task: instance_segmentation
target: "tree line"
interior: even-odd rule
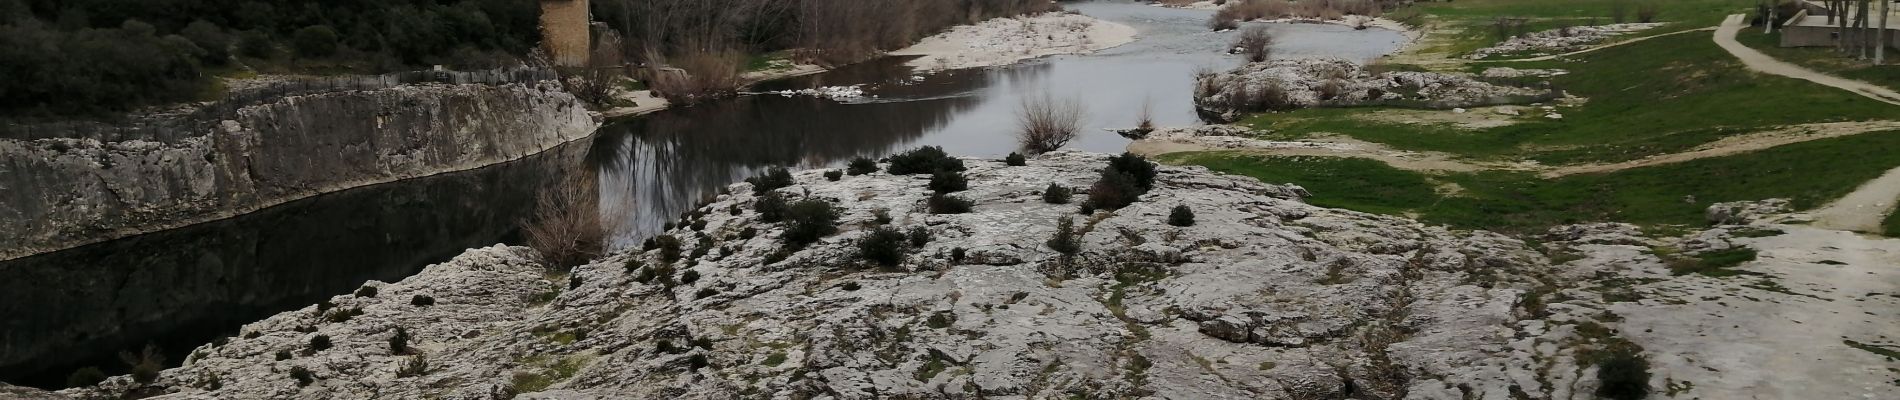
[[[488,67],[497,59],[524,54],[539,41],[537,1],[531,0],[142,0],[0,0],[0,72],[11,79],[0,80],[0,114],[34,116],[109,113],[146,105],[202,98],[211,85],[210,71],[240,63],[251,65],[295,65],[315,60],[333,70],[358,73],[382,72],[435,64]]]

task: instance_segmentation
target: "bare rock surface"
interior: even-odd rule
[[[1847,394],[1890,376],[1874,357],[1821,334],[1825,360],[1859,367],[1850,373],[1820,368],[1767,375],[1741,373],[1749,362],[1764,365],[1782,351],[1741,351],[1748,344],[1778,344],[1795,338],[1752,338],[1716,325],[1729,312],[1768,313],[1786,309],[1738,297],[1800,302],[1812,287],[1752,291],[1758,280],[1675,275],[1635,227],[1615,223],[1556,228],[1537,246],[1494,233],[1449,231],[1400,218],[1311,206],[1300,201],[1305,190],[1185,167],[1161,167],[1152,191],[1130,207],[1078,216],[1074,205],[1044,204],[1038,191],[1051,183],[1087,189],[1105,163],[1104,155],[1058,151],[1011,168],[998,161],[965,159],[970,189],[954,194],[977,204],[970,214],[929,214],[927,178],[876,173],[828,181],[817,171],[800,172],[782,196],[831,202],[841,214],[840,230],[801,250],[780,250],[786,224],[760,222],[750,184],[737,184],[668,233],[685,244],[671,263],[662,249],[623,251],[565,273],[548,271],[528,249],[499,246],[473,250],[398,283],[371,283],[375,296],[337,296],[326,306],[288,312],[244,327],[242,336],[208,346],[143,389],[168,393],[160,398],[728,399],[1019,398],[1415,398],[1428,399],[1594,399],[1597,362],[1607,348],[1638,348],[1655,363],[1649,387],[1711,398],[1747,398],[1749,387],[1811,388],[1789,382],[1813,379],[1858,384],[1829,389]],[[932,236],[894,267],[872,266],[858,256],[858,243],[874,225],[881,209],[898,230],[922,229]],[[1826,324],[1871,344],[1894,318],[1841,314]],[[1082,250],[1071,259],[1046,246],[1061,216],[1075,217]],[[1829,256],[1864,269],[1881,260],[1776,251],[1763,256],[1775,264]],[[75,398],[113,395],[139,387],[122,375],[96,388],[64,391]],[[1839,296],[1891,293],[1892,270]],[[1842,311],[1894,305],[1891,295],[1861,306],[1844,297],[1822,307]],[[1192,207],[1196,222],[1184,228],[1166,224],[1170,208]],[[399,327],[412,336],[405,354],[393,354],[390,339]],[[1737,297],[1722,303],[1694,300],[1694,293]],[[1853,278],[1845,269],[1801,279]],[[1777,238],[1730,238],[1757,247]],[[1777,335],[1790,335],[1796,325],[1774,322]],[[330,338],[329,349],[311,347],[318,334]],[[291,377],[299,369],[311,372],[307,386]],[[1699,339],[1720,331],[1734,343]],[[403,370],[413,360],[426,360],[428,367]]]
[[[1286,110],[1311,107],[1378,104],[1405,104],[1447,109],[1511,103],[1527,103],[1556,97],[1554,90],[1492,84],[1473,74],[1407,71],[1373,72],[1349,61],[1330,58],[1313,59],[1278,59],[1247,64],[1226,72],[1206,74],[1197,77],[1196,107],[1204,115],[1228,121],[1237,119],[1248,110]]]

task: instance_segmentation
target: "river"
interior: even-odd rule
[[[861,84],[867,97],[840,101],[762,93],[673,109],[607,124],[593,137],[527,159],[474,170],[353,189],[294,202],[238,217],[0,263],[0,315],[7,315],[0,345],[0,382],[57,388],[72,369],[93,364],[121,374],[115,354],[150,343],[161,346],[174,366],[193,346],[235,334],[240,325],[352,291],[368,280],[396,281],[469,248],[514,241],[516,223],[531,211],[533,195],[572,170],[597,174],[602,204],[631,206],[614,241],[622,246],[639,241],[728,186],[769,167],[834,168],[854,157],[877,157],[929,144],[958,155],[996,158],[1015,150],[1016,111],[1025,97],[1044,94],[1080,100],[1086,112],[1085,129],[1067,149],[1120,153],[1128,141],[1108,130],[1134,126],[1145,107],[1160,127],[1202,124],[1192,107],[1193,73],[1235,67],[1241,60],[1224,52],[1237,32],[1211,32],[1203,26],[1212,12],[1154,7],[1125,0],[1069,4],[1071,10],[1135,27],[1140,32],[1135,42],[1090,55],[1048,57],[1010,66],[917,75],[893,57],[847,66],[826,73],[759,84],[755,92]],[[1406,38],[1398,32],[1323,24],[1273,24],[1276,57],[1338,57],[1365,62],[1398,49]]]

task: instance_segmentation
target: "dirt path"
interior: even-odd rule
[[[1606,164],[1587,164],[1556,167],[1540,174],[1547,178],[1578,174],[1610,172],[1627,169],[1683,162],[1699,159],[1724,156],[1756,151],[1795,143],[1874,132],[1900,130],[1900,121],[1865,121],[1804,124],[1782,127],[1777,129],[1728,137],[1699,146],[1686,152],[1658,155],[1636,160]]]
[[[1889,213],[1894,211],[1896,200],[1900,200],[1900,168],[1894,168],[1877,178],[1862,185],[1854,191],[1833,202],[1813,212],[1814,226],[1830,229],[1870,233],[1880,232],[1883,220]]]
[[[1742,61],[1747,68],[1759,72],[1806,80],[1819,84],[1849,91],[1875,100],[1894,105],[1900,105],[1900,93],[1880,86],[1825,74],[1775,59],[1739,43],[1736,39],[1736,34],[1745,27],[1743,14],[1730,15],[1714,33],[1715,43]]]

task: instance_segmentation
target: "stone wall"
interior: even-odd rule
[[[468,169],[524,157],[591,134],[597,125],[579,101],[552,83],[528,85],[420,85],[370,91],[336,92],[293,97],[243,108],[232,118],[197,136],[169,142],[138,140],[107,142],[85,139],[0,140],[0,260],[8,259],[231,216],[296,199],[347,188]]]
[[[542,0],[540,2],[542,14],[540,19],[544,46],[557,65],[573,67],[588,65],[591,46],[589,20],[589,0]]]

